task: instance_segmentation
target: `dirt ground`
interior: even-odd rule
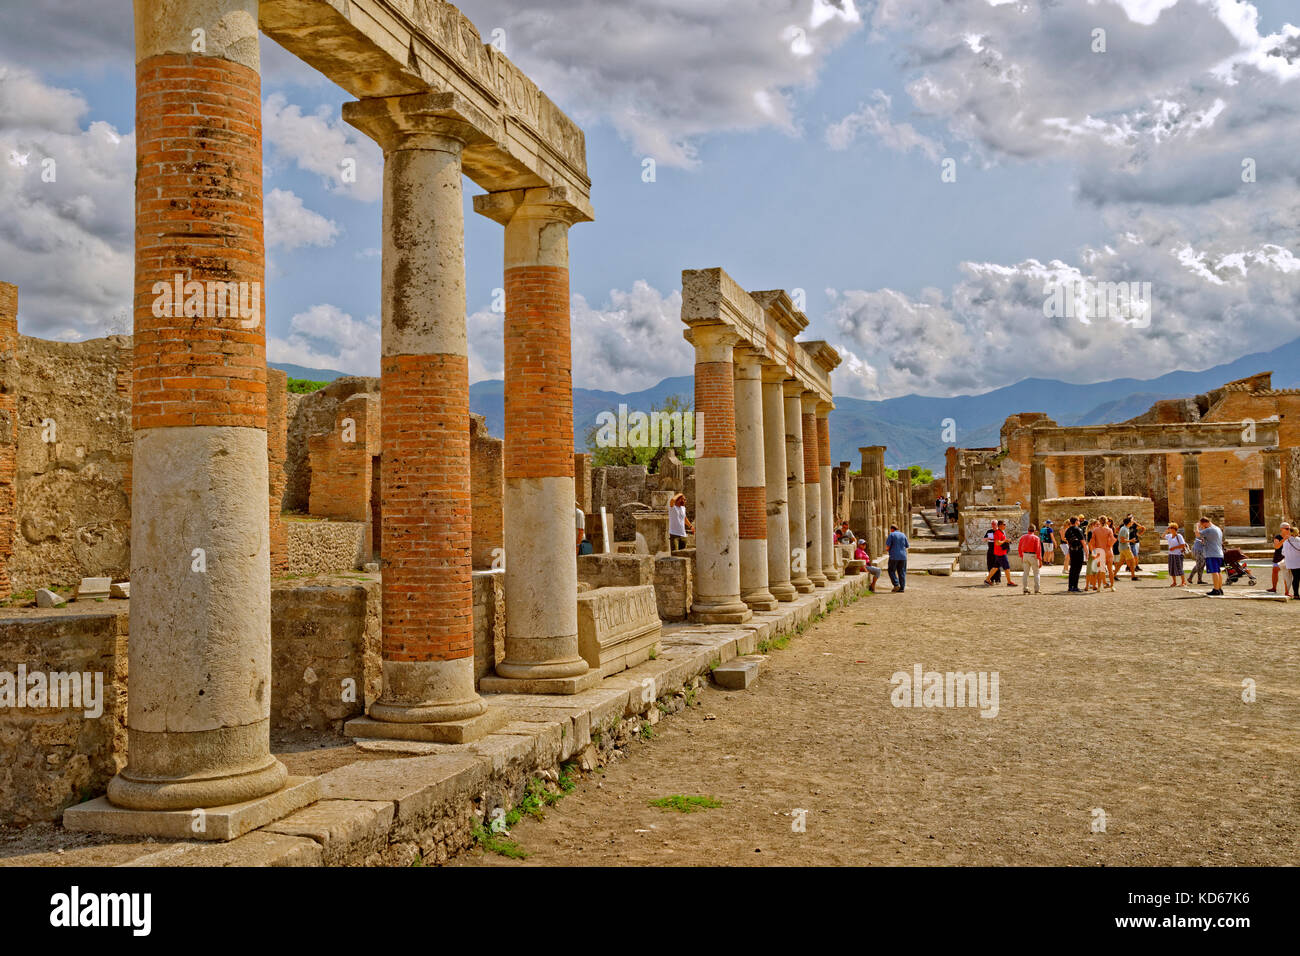
[[[452,865],[1019,864],[1116,865],[1295,864],[1300,852],[1300,604],[1195,597],[1158,580],[1119,583],[1115,594],[1067,595],[1064,580],[1051,575],[1037,597],[1004,587],[984,589],[978,578],[914,576],[905,594],[877,593],[833,615],[767,658],[760,680],[746,692],[702,691],[697,705],[658,723],[655,737],[586,779],[539,822],[525,817],[510,834],[531,856],[521,862],[477,849]],[[920,663],[926,671],[998,671],[999,713],[983,719],[976,708],[904,708],[891,705],[891,675]],[[649,801],[674,794],[712,796],[723,805],[687,814],[651,807]],[[1243,702],[1245,679],[1255,681],[1256,702]]]

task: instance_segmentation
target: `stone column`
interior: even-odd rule
[[[1283,496],[1281,450],[1273,448],[1262,450],[1263,470],[1263,504],[1266,536],[1271,540],[1273,534],[1278,533],[1282,522],[1285,518]]]
[[[791,581],[790,540],[786,458],[785,403],[782,386],[786,369],[776,365],[764,365],[762,372],[762,391],[768,578],[769,591],[781,602],[792,602],[797,592]]]
[[[786,474],[791,570],[791,582],[798,593],[809,593],[815,588],[808,574],[806,506],[806,490],[804,486],[804,458],[802,412],[802,386],[794,381],[787,381],[783,384],[786,448]]]
[[[737,498],[740,564],[740,596],[752,610],[770,611],[775,609],[778,602],[768,586],[767,498],[764,444],[762,377],[762,360],[751,348],[743,347],[734,349],[734,402],[736,429]]]
[[[1031,522],[1036,529],[1042,525],[1041,502],[1047,497],[1046,488],[1046,458],[1042,456],[1033,456],[1031,461],[1030,502]]]
[[[1117,496],[1122,495],[1122,479],[1121,474],[1122,456],[1114,455],[1105,455],[1104,460],[1104,491],[1106,496]]]
[[[695,475],[696,509],[696,590],[690,618],[697,623],[741,623],[753,615],[741,598],[735,416],[733,370],[733,349],[738,337],[724,325],[701,325],[690,328],[686,334],[696,349],[695,380],[695,412],[702,417],[702,435],[696,436],[700,450],[696,457]]]
[[[820,442],[818,436],[816,412],[818,398],[814,392],[805,391],[801,396],[805,499],[805,510],[808,576],[816,587],[824,587],[828,581],[822,567],[822,530],[821,509],[822,503],[819,460],[820,456]]]
[[[875,459],[871,447],[860,447],[859,451],[861,458],[861,473],[866,483],[866,496],[869,503],[868,507],[869,523],[861,532],[867,542],[868,549],[873,558],[880,552],[877,546],[877,529],[883,517],[882,502],[879,496],[880,485],[875,466]]]
[[[1187,526],[1193,525],[1199,520],[1201,507],[1199,469],[1199,461],[1200,451],[1182,452],[1183,498],[1184,520],[1182,525]]]
[[[505,225],[504,416],[504,482],[503,521],[506,556],[504,583],[506,618],[505,656],[482,688],[491,692],[577,693],[600,678],[579,653],[574,515],[577,502],[574,478],[568,234],[571,224],[587,218],[568,203],[562,190],[538,188],[497,193],[475,198],[475,210]]]
[[[833,406],[828,402],[820,401],[816,407],[816,423],[818,438],[818,459],[821,496],[821,549],[823,574],[830,580],[838,580],[842,575],[839,569],[834,539],[835,521],[829,427],[829,413]]]
[[[504,712],[487,710],[475,687],[472,609],[472,565],[470,439],[461,156],[472,130],[444,116],[439,96],[416,94],[344,104],[343,119],[374,138],[384,150],[381,311],[381,532],[382,549],[381,612],[382,691],[366,719],[350,720],[345,729],[352,736],[409,738],[457,743],[478,738],[498,726]]]
[[[256,0],[136,0],[136,139],[137,143],[131,554],[128,738],[127,765],[108,783],[108,798],[116,806],[139,810],[182,810],[254,800],[283,788],[287,769],[270,754],[270,588],[260,73]],[[206,54],[191,53],[194,29],[206,29]],[[196,316],[184,301],[193,293],[203,299]],[[217,283],[230,306],[216,302]]]
[[[910,539],[911,535],[911,468],[902,468],[898,470],[899,480],[900,512],[897,524],[901,532]]]

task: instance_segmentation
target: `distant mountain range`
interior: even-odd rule
[[[1273,350],[1254,354],[1198,372],[1176,371],[1148,380],[1127,378],[1082,385],[1042,379],[1028,379],[981,394],[941,398],[912,395],[877,401],[838,397],[831,416],[832,460],[859,463],[858,447],[886,445],[885,462],[890,467],[920,465],[942,470],[946,444],[941,437],[945,418],[955,422],[956,444],[961,447],[996,446],[1005,417],[1021,412],[1042,411],[1061,425],[1086,425],[1125,421],[1146,411],[1156,400],[1194,396],[1233,380],[1272,370],[1274,388],[1300,387],[1300,343],[1298,339]],[[583,448],[584,436],[601,411],[616,411],[621,402],[631,410],[648,412],[672,396],[693,397],[693,376],[666,378],[653,387],[632,393],[574,388],[574,444]],[[504,425],[502,380],[476,382],[470,386],[471,411],[485,416],[491,435],[502,436]],[[347,373],[274,363],[292,377],[328,381]]]

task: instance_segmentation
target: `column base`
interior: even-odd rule
[[[824,588],[828,582],[827,578],[820,570],[808,572],[808,577],[815,588]]]
[[[315,777],[286,777],[280,789],[255,799],[224,805],[202,807],[201,816],[192,809],[130,809],[114,804],[105,796],[71,807],[64,811],[63,826],[69,831],[98,832],[127,836],[143,836],[177,840],[229,841],[289,815],[321,799],[320,779]]]
[[[779,584],[770,585],[769,589],[776,599],[781,603],[794,601],[797,592],[796,588],[791,584]]]
[[[752,618],[752,610],[738,598],[734,600],[711,603],[702,603],[698,602],[692,605],[689,616],[690,621],[694,623],[711,624],[733,624],[744,623]]]
[[[456,744],[473,742],[498,730],[507,722],[508,714],[501,708],[486,707],[480,714],[468,718],[435,722],[394,722],[361,717],[348,720],[344,726],[344,734],[350,738],[396,740]]]
[[[823,573],[826,578],[831,581],[838,580],[842,577],[842,572],[837,568],[833,568],[831,569],[823,569]]]
[[[797,593],[804,594],[810,593],[815,589],[812,581],[806,577],[799,579],[793,579],[791,583]]]
[[[487,675],[479,680],[479,690],[484,693],[506,693],[544,695],[573,695],[592,688],[599,684],[602,679],[600,672],[594,669],[589,669],[583,674],[566,677],[526,677],[518,678],[495,675]]]
[[[741,599],[752,611],[771,611],[777,608],[778,602],[775,596],[768,590],[758,590],[748,593],[742,593]]]

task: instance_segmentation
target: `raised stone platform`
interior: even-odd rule
[[[579,651],[590,667],[606,677],[645,661],[658,652],[662,627],[659,619],[654,586],[602,588],[578,595],[578,625]]]

